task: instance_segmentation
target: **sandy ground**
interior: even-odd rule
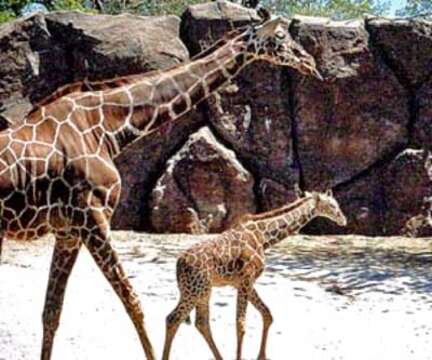
[[[270,252],[267,270],[257,283],[257,289],[271,309],[275,320],[270,332],[267,356],[271,359],[313,360],[317,359],[384,360],[432,359],[432,251],[432,239],[417,240],[398,238],[385,239],[356,237],[297,237],[283,243]],[[53,359],[144,359],[143,353],[132,326],[120,303],[86,251],[82,251],[68,285],[61,325],[55,341]],[[39,359],[41,335],[41,315],[52,247],[51,238],[33,243],[5,242],[4,261],[0,268],[0,360]],[[115,236],[115,244],[134,285],[142,298],[148,330],[159,358],[162,352],[164,333],[164,319],[174,306],[177,299],[175,280],[175,255],[181,250],[202,238],[189,236],[163,236],[118,232]],[[235,293],[231,288],[215,289],[212,298],[212,331],[225,359],[233,359],[235,351]],[[212,355],[194,326],[182,325],[173,345],[173,359],[210,359]],[[262,320],[251,306],[248,311],[247,330],[244,349],[245,359],[255,359],[258,351]]]

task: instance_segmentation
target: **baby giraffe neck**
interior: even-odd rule
[[[312,197],[299,202],[298,206],[291,209],[285,213],[279,214],[273,217],[266,219],[264,224],[260,226],[265,229],[263,239],[264,244],[263,245],[265,249],[266,249],[278,243],[287,237],[298,233],[302,227],[303,227],[316,216],[315,207],[315,201]]]

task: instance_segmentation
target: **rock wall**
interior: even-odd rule
[[[182,232],[190,230],[191,210],[201,219],[212,218],[209,231],[222,231],[241,213],[273,209],[295,199],[298,188],[305,190],[322,190],[332,186],[348,218],[348,227],[341,229],[323,220],[315,220],[305,231],[316,233],[354,233],[370,235],[395,235],[404,231],[406,223],[420,223],[417,234],[431,235],[430,221],[414,221],[431,213],[432,165],[429,149],[432,131],[432,23],[424,20],[404,20],[372,19],[338,22],[317,18],[295,17],[290,22],[289,31],[315,58],[326,81],[322,82],[264,63],[256,63],[244,70],[239,77],[216,98],[211,99],[197,110],[166,129],[129,147],[117,160],[123,179],[122,200],[113,222],[116,228],[170,232]],[[21,119],[33,105],[62,85],[81,79],[100,79],[164,68],[186,60],[212,43],[233,27],[244,25],[256,20],[256,12],[228,2],[219,1],[188,7],[182,17],[94,16],[71,12],[34,15],[0,27],[0,125],[4,127]]]

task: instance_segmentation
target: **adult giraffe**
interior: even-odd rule
[[[121,188],[121,180],[113,160],[125,147],[138,139],[179,118],[239,73],[244,66],[259,59],[283,66],[289,66],[307,75],[320,76],[316,69],[314,59],[292,40],[282,18],[275,18],[258,25],[252,25],[201,58],[172,68],[163,72],[156,72],[130,77],[123,81],[102,83],[91,91],[67,92],[37,107],[20,123],[0,133],[0,251],[3,237],[25,240],[35,239],[51,232],[56,238],[43,315],[43,338],[41,359],[50,360],[55,333],[58,327],[67,282],[82,244],[86,247],[123,303],[136,328],[147,358],[154,359],[154,353],[144,325],[144,318],[139,300],[128,279],[111,244],[110,221],[119,199]]]

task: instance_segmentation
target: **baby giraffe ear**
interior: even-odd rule
[[[294,187],[294,191],[297,198],[301,198],[304,197],[305,194],[304,193],[300,188],[301,187],[297,184],[295,184]]]

